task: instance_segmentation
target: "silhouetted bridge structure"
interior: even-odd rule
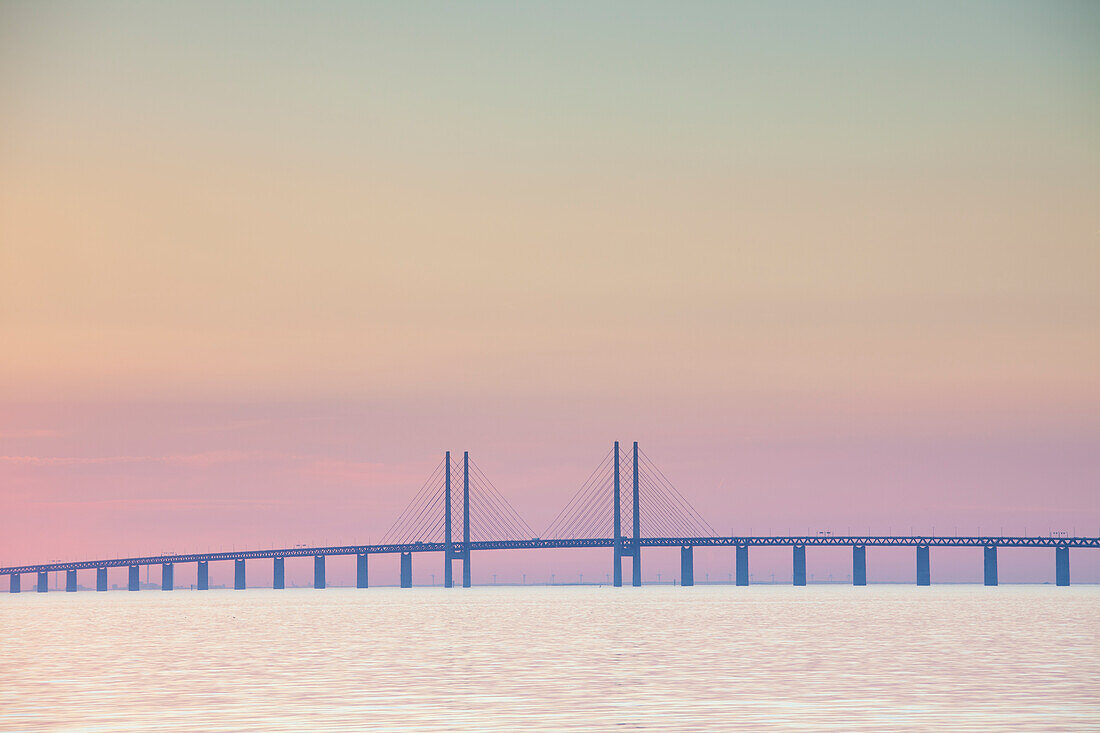
[[[444,587],[454,586],[453,561],[462,561],[462,587],[471,587],[471,556],[474,551],[580,548],[612,548],[614,586],[623,586],[622,559],[631,558],[632,586],[642,586],[641,549],[647,547],[679,547],[681,551],[680,585],[694,586],[694,547],[735,547],[736,586],[749,585],[748,553],[751,546],[791,546],[793,585],[806,586],[806,548],[812,546],[844,546],[852,548],[852,584],[867,585],[866,548],[876,546],[916,548],[916,585],[931,585],[929,547],[971,547],[983,549],[985,586],[998,585],[997,549],[1001,547],[1054,548],[1056,586],[1070,585],[1069,548],[1100,548],[1100,537],[1036,536],[837,535],[719,536],[634,442],[626,470],[618,441],[541,536],[536,535],[466,453],[459,467],[448,452],[379,544],[351,545],[163,555],[0,567],[0,575],[10,575],[10,593],[20,593],[22,574],[37,574],[36,591],[48,591],[48,573],[66,571],[66,591],[77,591],[77,571],[96,569],[97,591],[107,591],[107,569],[127,566],[129,591],[141,590],[140,567],[161,565],[161,589],[173,590],[174,566],[183,563],[197,563],[197,590],[209,589],[209,562],[234,562],[234,589],[246,589],[246,560],[272,559],[274,589],[285,589],[285,558],[314,557],[314,588],[326,588],[326,557],[357,555],[357,588],[368,588],[368,557],[373,554],[400,554],[400,587],[412,587],[412,556],[416,553],[444,553]],[[630,516],[630,533],[623,532],[623,515]],[[461,485],[460,503],[452,486]],[[630,491],[624,492],[621,484],[629,482]]]

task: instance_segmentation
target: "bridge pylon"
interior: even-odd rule
[[[614,458],[613,479],[613,572],[613,587],[621,587],[623,582],[622,575],[623,538],[621,524],[621,478],[619,441],[615,441],[613,451]]]
[[[642,586],[640,531],[640,508],[638,442],[634,440],[633,445],[632,500],[633,512],[633,539],[632,586],[637,587]]]
[[[467,451],[464,451],[463,464],[463,569],[463,588],[470,588],[472,584],[471,563],[471,549],[470,544],[471,540],[470,505],[469,455]]]
[[[624,453],[616,440],[611,449],[542,534],[543,539],[589,542],[610,537],[613,554],[613,586],[623,586],[622,559],[628,556],[632,561],[631,584],[636,587],[642,585],[641,547],[644,538],[673,538],[712,537],[717,534],[640,448],[638,442],[634,440],[629,458],[630,493],[623,496]],[[684,558],[693,558],[691,542],[683,544]],[[629,536],[623,530],[624,513],[629,513]],[[685,559],[684,563],[693,567],[693,562]]]
[[[381,543],[403,553],[415,551],[419,545],[432,544],[444,552],[443,585],[448,588],[454,587],[453,561],[462,560],[462,587],[472,587],[472,550],[477,543],[505,543],[532,539],[535,533],[471,458],[468,451],[463,452],[461,468],[452,460],[451,451],[446,451],[439,464],[383,537]],[[412,587],[411,556],[401,562],[401,587]],[[453,490],[460,480],[462,487],[461,507],[457,507]]]

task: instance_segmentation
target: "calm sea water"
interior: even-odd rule
[[[724,730],[871,731],[1100,730],[1100,587],[844,586],[631,588],[563,587],[424,589],[92,592],[0,595],[0,730],[9,731],[720,731]]]

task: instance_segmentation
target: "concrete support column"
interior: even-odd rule
[[[357,556],[357,580],[356,587],[362,589],[368,588],[368,555],[364,553]],[[447,561],[448,567],[450,563],[449,557]]]
[[[77,573],[76,569],[66,570],[66,592],[76,592],[77,588]]]
[[[984,549],[984,585],[989,586],[998,586],[997,557],[997,547],[995,546],[986,546]]]
[[[245,578],[244,573],[244,560],[233,560],[233,590],[244,590],[249,587],[248,579]]]
[[[749,586],[749,564],[748,545],[738,545],[736,548],[736,563],[735,567],[736,575],[736,586]]]
[[[316,555],[314,558],[314,589],[323,589],[326,587],[325,566],[325,555]]]
[[[209,590],[209,562],[200,560],[197,564],[197,590]]]
[[[806,549],[804,545],[793,545],[793,585],[798,586],[806,586]]]
[[[174,589],[174,568],[172,563],[162,563],[162,590],[166,591],[170,591]]]
[[[281,557],[277,557],[273,559],[273,589],[285,589],[285,559]]]
[[[37,572],[37,582],[36,591],[41,593],[48,592],[49,579],[48,572]]]
[[[693,546],[683,546],[681,549],[681,586],[694,586],[693,560]]]
[[[866,545],[853,545],[853,564],[852,581],[854,586],[867,586],[866,567]]]
[[[402,552],[400,563],[400,587],[405,588],[412,588],[412,552]],[[464,587],[470,587],[464,583]]]
[[[9,593],[17,593],[21,592],[21,578],[20,574],[13,574],[10,576],[10,580]]]
[[[1056,547],[1056,586],[1070,586],[1069,546],[1062,547]]]
[[[916,549],[917,570],[916,577],[917,586],[930,586],[930,551],[928,545],[918,545]]]
[[[140,567],[137,565],[131,565],[128,569],[128,591],[140,591]]]
[[[105,567],[97,568],[96,589],[99,592],[104,592],[108,590],[108,574],[106,566]]]
[[[244,559],[238,559],[234,561],[234,590],[245,590],[247,586],[246,581],[246,564]]]

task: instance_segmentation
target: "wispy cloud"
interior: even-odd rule
[[[123,456],[77,457],[35,456],[24,455],[18,456],[0,455],[0,464],[10,464],[28,466],[69,466],[94,465],[157,464],[202,467],[245,462],[262,459],[293,459],[295,456],[264,451],[209,451],[190,454],[176,454],[161,456]]]
[[[259,499],[178,499],[174,498],[156,499],[138,499],[126,498],[124,499],[30,501],[24,503],[29,506],[47,506],[61,508],[75,508],[89,506],[102,506],[106,505],[123,506],[165,506],[188,507],[223,506],[230,507],[275,506],[305,504],[312,503],[308,501],[263,498]]]
[[[58,431],[49,429],[31,428],[26,428],[22,429],[14,429],[0,430],[0,439],[42,438],[56,437],[62,434]]]
[[[220,450],[183,454],[128,456],[93,456],[87,457],[19,455],[0,455],[0,465],[34,468],[96,466],[157,465],[200,469],[237,464],[257,463],[291,465],[306,479],[320,481],[343,481],[368,484],[416,484],[423,479],[423,467],[379,462],[344,460],[308,455],[267,451],[247,451]]]

